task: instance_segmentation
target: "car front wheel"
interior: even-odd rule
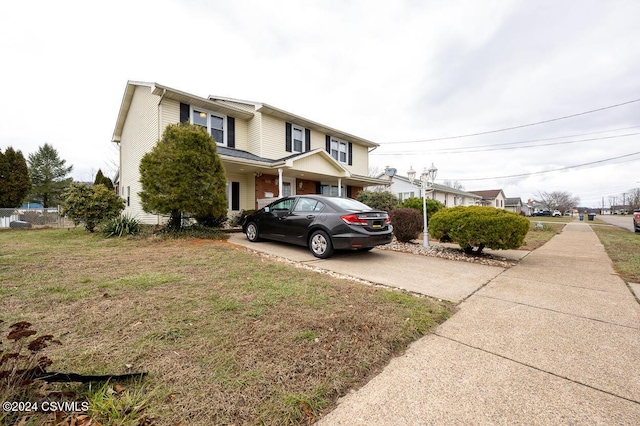
[[[318,230],[314,231],[309,240],[309,248],[313,255],[319,258],[325,259],[330,257],[333,253],[333,248],[331,240],[325,231]]]
[[[252,242],[256,242],[260,240],[259,237],[258,229],[257,225],[253,222],[251,222],[247,225],[246,230],[246,235],[248,240]]]

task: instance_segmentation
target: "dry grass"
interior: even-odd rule
[[[526,236],[523,245],[519,249],[528,250],[534,250],[547,242],[554,236],[562,231],[566,223],[556,223],[549,220],[545,221],[539,221],[537,217],[534,218],[530,218],[531,224],[530,229]],[[542,228],[537,227],[537,223],[541,223]],[[551,218],[554,219],[568,219],[566,218]],[[550,219],[548,218],[542,217],[539,219]]]
[[[152,238],[130,239],[106,239],[77,230],[0,231],[0,318],[8,323],[27,319],[39,330],[57,336],[64,345],[50,349],[51,370],[89,374],[118,374],[141,371],[150,372],[144,383],[144,415],[159,424],[306,424],[331,409],[337,398],[352,388],[359,387],[411,342],[451,315],[451,305],[394,291],[378,289],[271,262],[224,242],[198,239],[162,240]],[[129,424],[96,409],[91,414],[105,424]]]
[[[640,236],[632,232],[613,226],[608,225],[606,226],[591,226],[604,246],[607,253],[613,262],[615,269],[625,281],[635,283],[640,283]]]

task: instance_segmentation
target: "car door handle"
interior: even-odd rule
[[[308,215],[307,214],[306,219],[314,219],[315,217],[315,215]]]

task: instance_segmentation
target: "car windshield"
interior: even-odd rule
[[[352,199],[344,198],[332,198],[331,201],[339,207],[345,210],[350,211],[368,211],[372,210],[372,208],[358,201]]]

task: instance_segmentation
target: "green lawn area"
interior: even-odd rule
[[[0,351],[10,352],[13,343],[6,339],[9,324],[27,320],[39,334],[51,334],[63,344],[49,346],[44,353],[53,361],[48,371],[99,374],[149,373],[145,378],[129,382],[85,385],[51,385],[37,394],[62,395],[63,401],[78,397],[89,402],[88,416],[103,424],[173,424],[196,425],[225,424],[308,424],[332,408],[338,397],[365,383],[410,343],[450,316],[453,305],[396,291],[372,287],[297,268],[261,257],[222,241],[192,238],[172,239],[153,237],[110,239],[78,229],[8,230],[0,232],[0,345]],[[9,424],[19,419],[0,411],[0,424]],[[27,416],[25,425],[43,421],[46,417]],[[3,400],[17,397],[4,389]],[[0,368],[0,372],[9,370],[8,360]],[[35,398],[34,389],[23,398]],[[62,390],[68,394],[50,394]]]

